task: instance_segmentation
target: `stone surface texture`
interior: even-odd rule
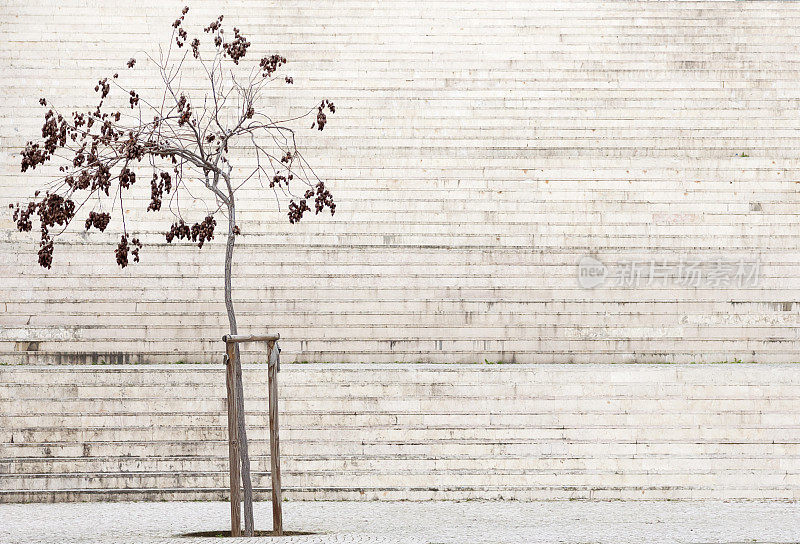
[[[336,195],[337,212],[290,225],[270,190],[251,182],[240,196],[237,216],[242,222],[234,272],[240,332],[280,332],[286,360],[325,362],[585,362],[798,361],[800,314],[800,159],[800,2],[394,0],[194,1],[185,24],[198,32],[221,12],[251,40],[250,61],[277,51],[290,61],[281,70],[295,81],[265,90],[266,108],[277,116],[305,113],[327,97],[338,107],[324,132],[313,131],[307,118],[296,123],[301,150]],[[119,215],[106,233],[84,233],[80,224],[65,236],[49,272],[37,267],[37,237],[14,232],[9,213],[0,213],[0,362],[217,362],[227,324],[222,299],[222,241],[219,236],[201,251],[191,244],[167,248],[163,234],[174,216],[145,212],[150,192],[146,167],[125,203],[126,222],[145,244],[141,263],[119,271],[113,254],[121,226]],[[41,133],[41,95],[63,109],[95,107],[95,82],[116,72],[144,98],[155,96],[156,78],[144,58],[169,40],[170,26],[184,3],[138,0],[135,9],[122,0],[1,1],[0,208],[29,197],[48,179],[41,172],[20,174],[20,148]],[[591,290],[578,284],[578,266],[587,255],[606,265],[611,278]],[[725,266],[742,261],[761,263],[756,284],[726,281]],[[197,186],[182,202],[190,222],[200,219],[213,204]],[[236,145],[230,153],[242,176],[254,160]],[[686,266],[703,262],[705,278],[696,285]],[[198,72],[184,77],[187,88],[199,88]],[[131,56],[140,59],[134,70],[124,68]]]
[[[291,500],[515,499],[738,499],[798,500],[800,490],[800,365],[776,364],[457,365],[452,364],[283,364],[279,373],[283,494]],[[37,366],[19,365],[0,366],[0,502],[98,500],[226,499],[227,495],[227,439],[224,400],[224,366],[218,365]],[[245,365],[244,374],[248,431],[256,497],[268,499],[270,486],[265,365]]]
[[[341,544],[642,544],[787,544],[800,541],[800,527],[797,523],[797,505],[784,503],[666,502],[595,502],[573,501],[547,502],[388,502],[290,502],[284,504],[286,529],[318,533],[313,536],[247,539],[247,543]],[[221,538],[189,538],[175,536],[192,532],[223,529],[228,526],[229,506],[223,503],[121,503],[0,505],[0,541],[9,544],[201,544],[232,542]],[[258,502],[255,506],[256,527],[268,529],[271,517],[269,503]]]

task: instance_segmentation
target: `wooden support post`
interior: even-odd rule
[[[241,482],[239,443],[237,425],[238,419],[236,397],[234,384],[235,380],[232,353],[233,343],[227,343],[225,355],[226,374],[228,430],[229,452],[230,484],[231,518],[231,536],[237,537],[241,536],[241,503],[240,480]]]
[[[250,537],[254,536],[253,500],[248,447],[245,419],[244,397],[242,371],[239,348],[237,342],[226,342],[229,355],[233,362],[234,370],[234,384],[239,455],[241,465],[240,469],[242,486],[244,527],[243,536]]]
[[[253,537],[254,531],[251,476],[246,433],[242,370],[238,342],[268,341],[270,355],[280,335],[224,335],[223,340],[226,344],[226,373],[228,420],[231,501],[231,535]],[[269,364],[270,439],[272,472],[273,523],[276,534],[283,536],[281,502],[277,410],[277,365]],[[242,506],[242,498],[244,502],[244,536],[241,528]]]
[[[273,530],[277,536],[283,536],[281,482],[280,467],[279,438],[278,409],[278,390],[276,358],[272,358],[272,350],[276,349],[275,341],[269,341],[268,383],[269,389],[269,414],[270,436],[270,450],[272,490]]]

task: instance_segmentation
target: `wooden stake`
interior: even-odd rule
[[[268,371],[269,395],[270,452],[272,488],[273,530],[277,536],[283,536],[281,482],[280,467],[279,438],[278,409],[278,397],[277,366],[272,356],[272,350],[276,349],[275,342],[271,341],[269,345],[269,358]]]
[[[270,356],[280,335],[223,335],[226,346],[226,379],[228,399],[228,413],[231,501],[231,536],[242,536],[241,523],[242,497],[244,500],[244,536],[253,537],[254,530],[251,477],[245,421],[244,397],[241,362],[238,342],[268,341]],[[276,534],[283,536],[278,438],[277,433],[277,365],[270,364],[269,379],[270,411],[270,438],[272,471],[273,523]]]
[[[253,500],[247,437],[245,422],[245,415],[242,370],[238,345],[234,342],[227,342],[232,348],[235,371],[234,370],[237,413],[237,427],[239,442],[239,452],[241,464],[241,473],[243,497],[244,536],[252,537],[254,533]]]
[[[237,342],[235,343],[264,341],[268,342],[277,340],[281,337],[277,334],[265,335],[232,335],[228,334],[223,336],[223,341],[228,342]]]
[[[237,424],[237,406],[235,398],[234,377],[234,367],[231,356],[233,344],[229,342],[226,346],[227,353],[225,357],[226,371],[227,406],[229,449],[230,495],[231,507],[231,535],[235,537],[241,536],[241,525],[240,460]]]

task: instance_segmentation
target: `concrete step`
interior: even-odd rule
[[[510,395],[527,399],[553,399],[600,396],[650,398],[685,398],[687,394],[697,398],[712,396],[716,398],[730,396],[742,398],[743,385],[713,384],[665,384],[633,382],[591,384],[539,383],[535,384],[513,383],[518,374],[507,372],[505,383],[423,383],[397,380],[384,383],[369,382],[369,374],[354,375],[352,380],[328,380],[316,383],[302,383],[294,376],[279,380],[283,399],[306,398],[312,397],[327,400],[345,400],[363,398],[422,398],[430,396],[474,398],[506,398]],[[2,384],[0,401],[38,400],[61,401],[89,399],[117,399],[124,401],[138,398],[169,399],[177,400],[205,398],[213,405],[226,397],[225,383],[191,383],[171,382],[122,385],[98,384],[50,384],[44,389],[31,390],[31,385],[42,386],[46,384],[30,381]],[[259,381],[258,377],[244,386],[245,395],[251,403],[260,403],[266,400],[267,384]],[[785,398],[797,393],[791,384],[775,383],[769,389]],[[749,392],[745,390],[745,395],[756,398],[764,393],[761,384],[753,384]],[[254,377],[249,373],[244,373],[247,378]],[[288,377],[282,373],[279,378]]]
[[[514,413],[544,412],[551,411],[555,405],[561,405],[572,411],[616,412],[627,410],[663,410],[669,413],[676,413],[684,410],[701,411],[713,410],[721,399],[637,399],[633,397],[605,399],[601,397],[580,399],[520,399],[510,396],[497,398],[463,397],[423,398],[415,399],[367,397],[349,399],[346,404],[337,400],[301,399],[283,399],[280,408],[289,412],[302,409],[310,411],[327,412],[335,410],[372,411],[391,413],[435,413],[440,410],[443,403],[453,403],[456,407],[451,412],[467,415],[477,412],[487,413],[505,410],[513,400]],[[48,403],[38,399],[0,400],[0,411],[11,417],[28,413],[38,414],[79,413],[84,411],[113,413],[137,412],[149,409],[153,414],[168,413],[181,409],[190,411],[214,408],[218,411],[224,410],[224,400],[210,401],[206,399],[183,399],[179,400],[139,398],[109,399],[88,399],[60,400],[56,403]],[[776,411],[791,411],[798,401],[793,397],[784,399],[778,398],[761,399],[757,398],[724,399],[729,410],[755,411],[761,406]],[[266,407],[266,399],[252,399],[250,403]],[[264,414],[265,410],[256,410],[255,414]]]
[[[555,486],[547,487],[497,486],[475,488],[459,487],[436,487],[428,485],[421,487],[401,487],[381,488],[377,487],[343,488],[326,487],[286,489],[284,495],[287,500],[318,500],[322,495],[332,501],[353,500],[515,500],[530,501],[553,500],[641,500],[644,496],[653,500],[701,500],[715,491],[706,488],[678,486],[633,488],[577,486],[569,487]],[[138,489],[108,489],[74,489],[33,491],[21,490],[0,491],[0,502],[26,502],[123,501],[230,500],[225,489],[176,488]],[[729,499],[769,497],[778,500],[788,496],[797,499],[798,495],[791,490],[780,490],[776,492],[740,488],[719,490],[715,495]],[[254,500],[268,501],[270,497],[269,489],[254,489]]]
[[[794,498],[800,489],[800,426],[797,419],[800,371],[796,365],[731,364],[727,365],[294,365],[285,365],[280,375],[283,472],[289,498],[640,498]],[[66,367],[0,367],[0,500],[117,500],[121,498],[224,498],[228,451],[221,368],[206,365]],[[248,433],[254,476],[260,494],[270,486],[264,366],[246,366]]]
[[[282,455],[283,468],[298,473],[308,472],[317,473],[355,471],[362,474],[373,473],[395,474],[405,471],[424,473],[450,472],[454,471],[479,473],[485,470],[487,462],[492,462],[492,472],[503,473],[524,471],[530,473],[561,471],[577,473],[583,472],[592,473],[612,471],[640,474],[664,471],[664,461],[656,458],[637,459],[626,456],[585,457],[549,456],[533,459],[523,456],[481,457],[476,455],[470,456],[433,458],[422,455],[372,455],[358,456],[290,455]],[[198,455],[187,457],[151,456],[135,457],[123,456],[92,457],[30,458],[20,457],[0,459],[0,466],[5,474],[71,474],[123,472],[217,472],[228,470],[228,458]],[[717,456],[672,457],[669,467],[671,473],[708,473],[716,471],[734,473],[741,470],[741,460]],[[757,468],[747,468],[751,473],[773,473],[790,471],[798,459],[786,456],[762,461]],[[269,456],[265,453],[253,453],[251,460],[255,467],[269,467]]]
[[[591,441],[571,441],[563,439],[535,442],[518,442],[506,440],[479,441],[475,440],[450,440],[407,442],[368,440],[340,441],[304,440],[287,441],[282,444],[282,453],[305,456],[318,455],[329,457],[339,455],[351,456],[420,455],[436,458],[460,457],[473,455],[478,457],[507,456],[561,457],[568,453],[581,457],[593,457],[598,450],[609,456],[662,456],[671,457],[679,453],[683,456],[718,455],[745,460],[759,456],[792,459],[800,455],[800,443],[776,441],[738,441],[732,442],[709,440],[703,442],[668,440],[641,443],[632,438],[625,441],[606,441],[599,444]],[[227,454],[227,441],[211,441],[207,440],[179,441],[146,441],[98,442],[88,444],[88,455],[99,457],[119,455],[121,451],[130,456],[209,455],[224,458]],[[53,443],[0,444],[0,457],[36,457],[53,458],[82,456],[87,451],[84,443]],[[268,451],[268,439],[249,438],[252,451]]]
[[[610,413],[606,411],[566,410],[557,412],[538,412],[497,414],[474,412],[465,417],[464,413],[436,412],[393,413],[372,411],[360,413],[348,412],[344,410],[326,413],[312,412],[281,412],[281,428],[292,429],[410,429],[421,428],[458,429],[484,427],[501,429],[526,427],[591,428],[659,427],[676,428],[695,426],[715,428],[757,428],[794,427],[797,420],[794,414],[782,411],[740,410],[733,412],[720,409],[712,411],[684,411],[680,413],[655,413],[645,410],[627,411],[623,413]],[[224,412],[175,412],[154,414],[146,412],[127,412],[114,414],[55,414],[45,415],[31,414],[0,417],[0,428],[10,432],[9,441],[14,436],[16,441],[45,441],[52,436],[67,436],[49,433],[95,432],[99,429],[133,429],[157,427],[162,429],[204,427],[226,428],[227,420]],[[246,418],[249,429],[265,428],[266,412],[249,409]]]
[[[375,426],[322,428],[318,426],[298,427],[281,426],[281,437],[284,443],[304,443],[312,432],[315,440],[334,442],[352,442],[356,441],[383,442],[402,441],[422,443],[444,441],[468,441],[549,442],[554,440],[579,441],[593,441],[598,443],[639,441],[656,442],[663,441],[666,432],[672,442],[742,441],[750,443],[775,442],[774,425],[733,425],[701,427],[695,425],[679,425],[663,421],[640,426],[622,425],[588,426],[575,422],[569,426],[556,424],[523,426],[496,426],[488,428],[464,426],[435,426],[427,427]],[[227,427],[222,425],[176,426],[157,426],[143,427],[91,428],[72,429],[20,430],[12,434],[16,444],[57,443],[79,443],[89,445],[100,442],[157,441],[167,436],[174,441],[198,440],[227,441]],[[784,426],[781,438],[781,443],[800,443],[800,426]],[[259,439],[268,435],[265,415],[258,424],[248,426],[248,436]]]
[[[605,472],[562,472],[557,474],[542,472],[510,471],[506,473],[488,474],[484,472],[440,471],[433,476],[429,473],[409,470],[383,473],[351,471],[347,474],[336,472],[289,471],[281,472],[288,490],[293,487],[322,487],[359,488],[365,485],[380,487],[391,487],[402,481],[404,486],[419,487],[427,486],[478,488],[492,486],[545,487],[570,487],[576,485],[595,487],[639,488],[650,485],[660,487],[678,487],[685,481],[685,473],[645,473],[609,474]],[[224,489],[228,484],[227,472],[151,472],[146,473],[128,472],[116,472],[69,474],[11,474],[0,479],[0,489],[8,491],[22,489],[37,491],[68,489],[119,488],[126,487],[134,489],[191,487]],[[753,474],[737,471],[732,473],[720,472],[695,474],[693,484],[698,487],[717,488],[721,491],[740,487],[792,489],[800,483],[800,474],[764,473]],[[270,488],[270,474],[253,469],[251,474],[253,485],[262,488]]]

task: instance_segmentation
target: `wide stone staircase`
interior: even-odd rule
[[[262,2],[195,0],[188,19],[197,31],[220,14],[264,48],[277,36],[297,86],[265,89],[264,100],[277,113],[312,107],[322,98],[334,99],[338,110],[323,134],[298,120],[298,141],[315,172],[334,192],[338,211],[289,225],[283,205],[255,179],[243,185],[236,202],[243,235],[236,243],[234,296],[239,323],[280,330],[285,361],[466,363],[485,360],[524,363],[710,362],[728,360],[794,362],[800,352],[800,84],[800,2],[749,2],[405,0],[394,2],[295,0],[260,9]],[[0,361],[15,363],[215,363],[228,325],[223,290],[224,237],[218,236],[200,251],[192,244],[167,244],[163,233],[173,219],[147,211],[151,194],[146,169],[125,199],[126,219],[145,245],[140,263],[120,270],[113,261],[122,226],[118,215],[105,232],[83,232],[86,208],[57,244],[52,270],[37,266],[38,239],[15,229],[7,205],[25,201],[51,180],[41,171],[20,173],[20,150],[41,132],[43,95],[62,108],[95,109],[94,82],[169,40],[169,29],[181,5],[157,0],[139,0],[136,10],[117,10],[107,2],[2,1],[0,68],[4,74],[0,116],[0,206]],[[161,97],[161,76],[141,65],[119,75],[145,97]],[[591,290],[578,284],[579,264],[587,257],[607,265],[607,281]],[[233,144],[237,179],[243,180],[257,162],[244,141]],[[724,274],[728,266],[760,262],[758,280],[752,284]],[[183,81],[198,94],[206,72],[199,68]],[[199,200],[190,213],[205,214]]]
[[[800,491],[800,366],[741,364],[677,365],[596,364],[584,365],[283,364],[280,374],[283,491],[288,499],[332,500],[347,499],[799,499]],[[219,499],[227,498],[227,453],[223,365],[0,366],[0,502],[29,501]],[[248,433],[256,498],[267,500],[269,489],[266,365],[244,365]]]

